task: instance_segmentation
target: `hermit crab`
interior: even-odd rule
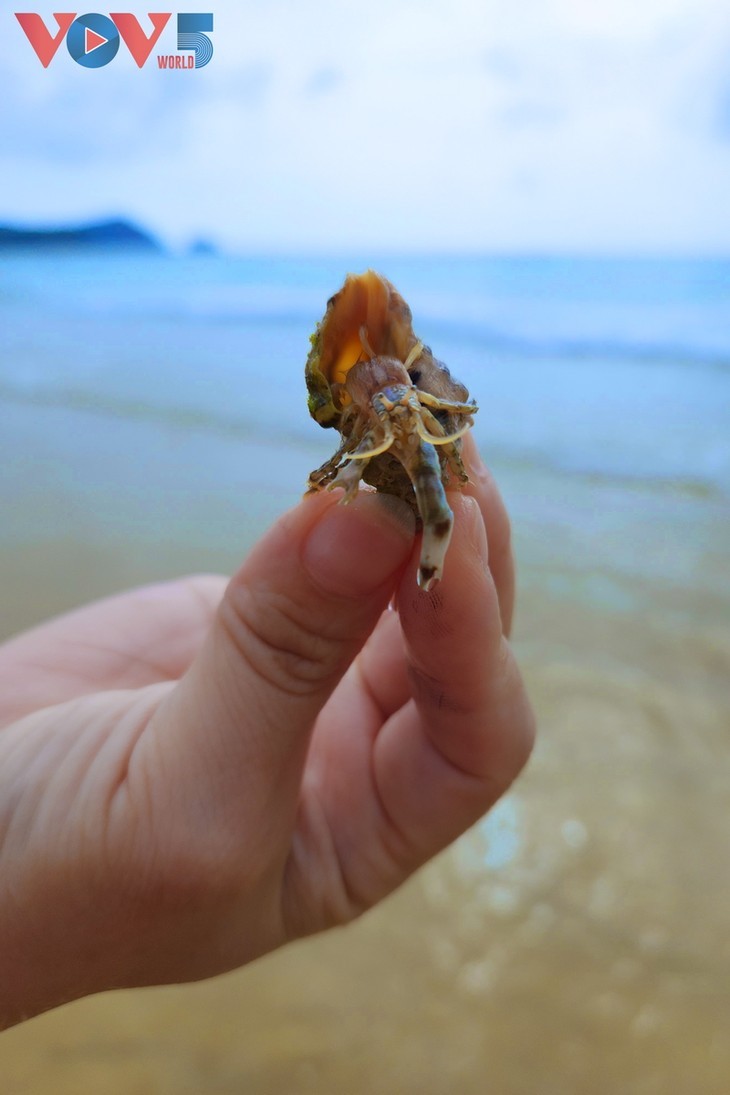
[[[371,269],[360,275],[348,275],[342,288],[328,302],[326,312],[310,339],[311,346],[306,365],[309,414],[323,427],[337,427],[342,441],[334,456],[309,476],[308,491],[345,487],[345,504],[357,494],[361,478],[379,491],[400,497],[412,506],[424,530],[417,582],[427,591],[442,577],[444,560],[451,536],[454,517],[445,497],[444,484],[458,488],[469,480],[460,457],[460,439],[470,428],[477,409],[467,390],[413,333],[411,310],[391,282]]]

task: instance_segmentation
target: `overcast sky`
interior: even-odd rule
[[[138,219],[174,244],[204,235],[231,249],[339,251],[354,247],[463,251],[730,252],[730,4],[725,0],[375,0],[359,2],[320,0],[201,0],[177,4],[175,11],[214,11],[214,56],[206,68],[171,73],[157,69],[155,53],[175,51],[174,15],[147,65],[140,71],[123,45],[109,66],[90,70],[77,65],[63,45],[47,70],[41,67],[10,9],[0,15],[3,43],[0,119],[0,221],[53,222],[121,213]],[[54,30],[52,7],[33,6]],[[146,6],[128,5],[150,30]]]

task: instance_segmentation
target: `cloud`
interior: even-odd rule
[[[730,9],[712,0],[621,0],[595,6],[576,0],[448,0],[372,0],[368,5],[322,0],[308,4],[272,0],[266,5],[223,0],[215,5],[214,57],[205,70],[161,73],[150,61],[141,72],[123,52],[104,70],[82,70],[62,49],[47,71],[42,69],[16,27],[4,27],[17,46],[8,52],[7,98],[0,125],[0,215],[45,220],[111,210],[132,213],[157,226],[173,241],[203,232],[236,247],[344,249],[355,246],[461,249],[729,249],[730,223],[721,217],[730,183],[728,59]]]
[[[341,70],[333,66],[324,66],[316,69],[306,81],[305,90],[309,95],[317,95],[330,93],[339,87],[345,81],[345,75]]]
[[[718,96],[716,107],[716,131],[720,139],[724,142],[730,142],[730,81],[723,89],[722,88]]]
[[[175,88],[167,84],[144,81],[134,91],[131,104],[128,89],[128,73],[110,70],[98,73],[101,94],[90,95],[88,85],[63,81],[50,93],[36,99],[9,89],[0,121],[0,146],[11,151],[13,159],[26,159],[30,163],[104,169],[130,157],[140,157],[162,150],[174,155],[179,139],[179,124],[185,117],[195,90],[191,85]]]

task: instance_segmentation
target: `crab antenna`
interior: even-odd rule
[[[472,426],[471,422],[466,423],[463,427],[453,433],[441,436],[437,436],[427,431],[422,421],[418,419],[416,428],[419,436],[423,441],[433,445],[444,445],[455,441],[465,435]]]
[[[404,362],[404,366],[407,372],[410,368],[421,355],[424,348],[423,343],[419,341],[412,348]]]
[[[376,356],[372,348],[369,343],[367,333],[367,329],[365,325],[362,325],[359,330],[359,335],[362,347],[365,352],[371,359]]]

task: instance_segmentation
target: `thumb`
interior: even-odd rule
[[[361,492],[349,507],[340,506],[332,494],[310,496],[282,517],[258,544],[228,586],[207,639],[185,677],[161,704],[148,730],[167,738],[166,765],[173,764],[178,793],[188,801],[210,798],[210,779],[217,795],[240,802],[244,794],[249,810],[261,795],[261,808],[271,801],[272,785],[295,798],[309,735],[317,715],[386,608],[413,546],[414,520],[410,509],[397,499]]]

